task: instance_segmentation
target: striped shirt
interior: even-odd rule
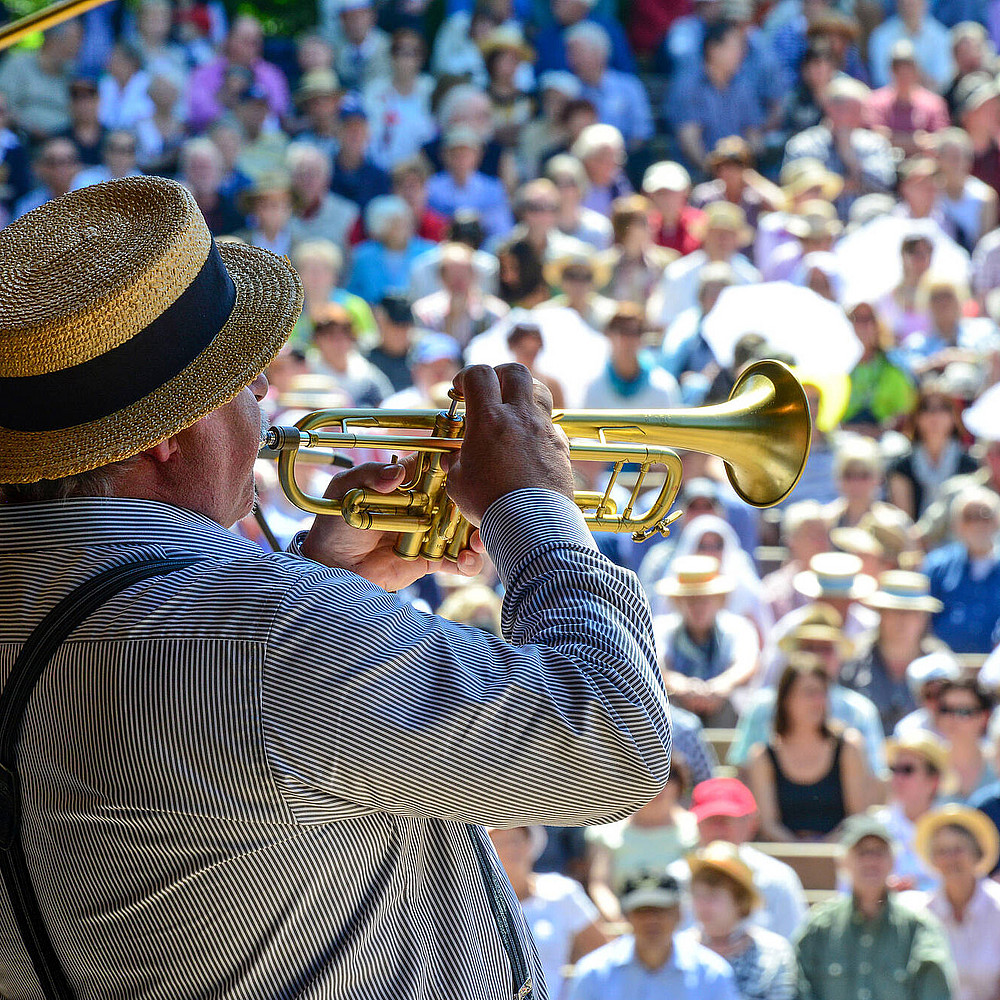
[[[658,791],[668,775],[669,727],[666,698],[657,672],[649,610],[637,580],[599,555],[574,504],[553,492],[525,491],[497,500],[483,519],[482,536],[506,587],[502,639],[418,612],[360,577],[289,554],[267,554],[197,514],[151,501],[91,498],[0,508],[0,676],[6,677],[22,642],[44,613],[80,582],[138,553],[204,556],[195,566],[137,584],[96,611],[55,655],[28,705],[19,752],[26,856],[53,943],[80,1000],[119,998],[481,998],[510,1000],[513,977],[471,838],[489,844],[480,824],[584,824],[622,819]],[[35,1000],[41,993],[0,890],[0,995]],[[516,900],[491,849],[488,859],[531,965],[537,998],[546,993]]]

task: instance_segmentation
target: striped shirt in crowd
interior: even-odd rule
[[[513,975],[484,882],[496,880],[535,981],[533,997],[545,998],[534,950],[514,896],[480,825],[581,824],[622,819],[657,792],[668,774],[669,726],[666,699],[656,666],[648,606],[635,578],[598,554],[577,508],[549,491],[522,491],[497,500],[484,517],[481,534],[507,589],[502,625],[510,642],[418,612],[365,579],[291,554],[267,554],[198,514],[152,501],[88,498],[0,508],[0,675],[6,677],[20,646],[45,612],[79,583],[138,554],[204,556],[202,563],[135,585],[97,610],[60,649],[41,678],[28,707],[19,751],[26,855],[51,938],[79,1000],[125,998],[453,998],[511,1000]],[[4,894],[0,892],[0,995],[35,1000],[40,992]]]

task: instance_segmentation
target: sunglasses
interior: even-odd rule
[[[566,270],[563,275],[563,281],[584,282],[588,282],[593,280],[593,276],[591,272],[585,271]]]
[[[961,718],[970,718],[982,713],[986,710],[978,707],[962,707],[939,705],[938,712],[942,715],[949,715]]]
[[[874,473],[872,470],[863,468],[847,468],[842,474],[842,478],[847,479],[870,479],[874,477]]]
[[[525,210],[533,212],[555,212],[558,210],[558,206],[549,202],[527,202],[525,205]]]
[[[893,775],[910,776],[917,772],[917,766],[913,764],[898,764],[890,766],[889,770]]]
[[[932,412],[951,413],[953,409],[952,405],[945,401],[940,401],[938,402],[928,403],[920,407],[920,412]]]

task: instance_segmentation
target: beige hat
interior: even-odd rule
[[[900,737],[887,739],[885,743],[886,758],[889,765],[893,765],[900,752],[910,752],[919,756],[932,765],[937,772],[944,777],[950,768],[947,744],[936,735],[926,730],[916,730]]]
[[[788,198],[795,198],[805,192],[819,187],[823,199],[832,203],[842,192],[844,183],[843,178],[827,169],[820,160],[809,157],[804,157],[790,162],[782,169],[779,180],[783,191]]]
[[[543,275],[547,284],[555,288],[561,288],[563,283],[563,275],[566,270],[575,267],[584,268],[592,273],[593,277],[592,285],[596,289],[604,288],[610,280],[611,276],[610,268],[605,260],[594,254],[570,253],[557,258],[545,264],[543,270]]]
[[[929,811],[917,821],[914,837],[915,850],[925,862],[933,867],[931,859],[931,839],[943,827],[953,825],[967,830],[977,843],[983,856],[976,866],[977,875],[984,877],[994,869],[1000,856],[1000,835],[992,822],[984,813],[970,807],[952,803]]]
[[[798,650],[800,642],[812,640],[835,643],[842,661],[854,654],[854,642],[842,632],[843,618],[833,607],[821,602],[817,602],[802,610],[800,621],[777,641],[777,645],[780,651],[787,655]]]
[[[723,841],[716,841],[686,856],[686,860],[693,878],[706,869],[722,873],[734,881],[751,895],[753,908],[761,906],[762,898],[754,882],[753,872],[740,856],[738,849],[734,844]]]
[[[341,93],[340,83],[335,73],[329,69],[314,69],[304,75],[295,94],[296,103],[300,105],[315,97],[322,96],[335,96]]]
[[[726,201],[712,202],[705,207],[705,230],[720,229],[733,232],[737,235],[740,245],[744,246],[753,241],[753,229],[747,224],[744,210],[739,206]]]
[[[719,560],[712,556],[694,555],[676,556],[670,565],[670,576],[656,584],[656,592],[671,597],[708,596],[724,595],[732,592],[735,586],[734,581],[721,573]]]
[[[798,214],[790,217],[785,227],[789,233],[800,239],[820,239],[826,237],[837,237],[843,232],[843,226],[838,217],[836,209],[830,202],[819,199],[811,199],[801,205]]]
[[[846,553],[829,552],[818,554],[811,559],[807,570],[797,573],[793,579],[793,588],[805,596],[814,599],[840,599],[859,600],[869,596],[878,589],[878,583],[874,578],[862,572],[862,560],[856,556]]]
[[[239,394],[277,354],[302,309],[302,286],[289,262],[265,250],[240,244],[216,244],[191,193],[177,182],[155,177],[134,177],[98,184],[54,199],[0,230],[0,482],[25,483],[70,476],[133,456],[186,428]]]
[[[510,50],[516,52],[522,61],[533,62],[536,56],[535,52],[526,41],[521,31],[516,25],[504,24],[494,29],[478,44],[484,58],[498,50]]]
[[[878,610],[882,609],[923,611],[933,613],[940,612],[943,608],[942,602],[930,594],[930,579],[922,573],[900,570],[891,570],[881,574],[878,581],[878,589],[871,595],[860,600],[865,606]]]

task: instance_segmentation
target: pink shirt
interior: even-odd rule
[[[193,70],[189,85],[190,102],[189,109],[189,125],[196,131],[203,130],[223,116],[225,109],[216,101],[216,95],[222,85],[229,62],[224,56]],[[289,86],[282,72],[277,66],[260,59],[253,68],[255,84],[266,92],[271,113],[280,116],[288,112],[290,105]]]
[[[905,103],[899,100],[896,90],[893,86],[886,86],[873,92],[868,101],[867,112],[870,128],[882,126],[893,132],[912,134],[917,131],[933,132],[949,127],[950,121],[947,106],[943,98],[927,89],[919,87],[912,92],[910,101]]]
[[[959,984],[953,1000],[996,1000],[1000,993],[1000,886],[988,879],[981,879],[960,923],[956,919],[942,888],[929,897],[928,907],[941,922],[947,932],[955,965],[958,971]]]

